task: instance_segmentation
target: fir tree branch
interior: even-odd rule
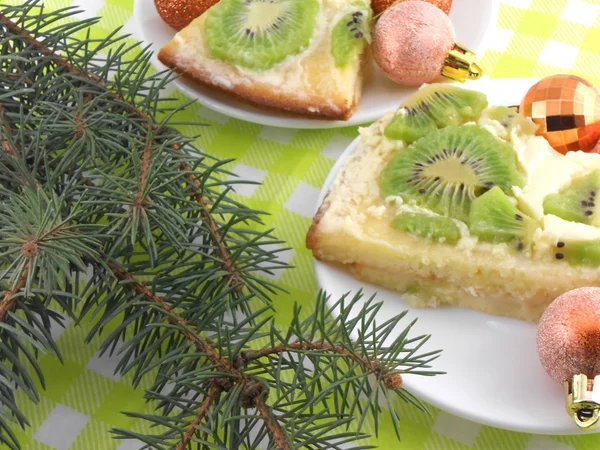
[[[6,132],[6,136],[2,140],[2,150],[7,153],[12,157],[16,159],[17,158],[16,149],[12,143],[14,137],[11,124],[7,120],[4,107],[0,101],[0,120],[4,127]]]
[[[286,436],[277,420],[273,417],[271,409],[267,405],[263,397],[259,396],[255,401],[254,405],[263,418],[264,421],[267,428],[272,435],[274,444],[277,450],[292,450]]]
[[[16,285],[15,284],[14,288],[6,292],[3,298],[0,302],[0,323],[4,322],[9,312],[11,312],[14,308],[18,298],[18,293],[25,287],[30,268],[30,264],[27,264],[21,274]]]
[[[199,336],[198,332],[194,330],[190,324],[162,298],[152,293],[150,289],[135,279],[133,275],[112,262],[108,262],[108,266],[112,269],[115,276],[121,281],[126,282],[128,287],[140,294],[144,295],[146,299],[154,303],[160,307],[168,321],[173,325],[177,325],[186,339],[200,352],[208,357],[213,363],[229,373],[234,377],[241,379],[243,378],[237,369],[233,368],[229,362],[221,357],[213,346],[205,339]]]
[[[212,231],[211,236],[218,251],[219,251],[224,268],[230,273],[230,282],[240,293],[244,285],[240,272],[233,260],[229,251],[224,243],[217,224],[209,210],[211,205],[204,195],[201,183],[190,167],[186,163],[181,163],[179,168],[186,173],[186,178],[193,188],[195,200],[201,205],[202,217],[209,225]],[[71,64],[65,59],[37,40],[28,32],[20,27],[0,11],[0,23],[6,26],[8,30],[24,38],[27,43],[56,62],[59,66],[76,75],[90,79],[104,86],[104,81],[92,73],[86,72]],[[110,96],[114,99],[124,103],[128,108],[128,112],[137,116],[144,122],[149,124],[149,135],[158,131],[162,127],[151,119],[144,111],[137,108],[114,91],[108,90]],[[151,148],[146,148],[144,154],[143,173],[147,173],[151,151]],[[142,176],[141,183],[142,188],[146,186],[145,176]],[[177,151],[181,147],[175,143],[172,148]]]
[[[303,351],[315,351],[330,352],[349,359],[361,364],[369,373],[378,374],[381,368],[377,361],[364,356],[359,353],[353,353],[347,350],[340,345],[334,346],[324,342],[295,342],[290,344],[282,344],[271,347],[266,347],[256,351],[252,350],[245,352],[241,354],[243,360],[248,363],[267,356],[279,354],[286,352]]]
[[[209,392],[195,416],[193,421],[189,425],[181,442],[177,445],[176,450],[185,450],[191,442],[194,435],[197,431],[197,428],[203,420],[208,410],[217,402],[219,397],[222,392],[222,387],[214,383],[211,387]]]

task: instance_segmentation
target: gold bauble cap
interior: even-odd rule
[[[564,383],[566,398],[566,405],[568,414],[572,417],[576,425],[580,428],[585,430],[589,430],[597,426],[600,416],[600,375],[590,380],[585,374],[579,374],[574,376],[571,380]]]
[[[475,62],[476,54],[466,47],[459,43],[455,43],[453,48],[449,52],[446,58],[442,71],[442,75],[449,78],[460,82],[464,82],[469,79],[472,80],[476,80],[482,77],[483,71],[479,65]]]

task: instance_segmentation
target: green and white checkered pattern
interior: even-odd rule
[[[188,127],[183,133],[202,134],[198,146],[219,157],[237,159],[230,168],[243,178],[262,183],[257,186],[243,186],[233,195],[250,206],[270,212],[266,225],[276,228],[278,236],[286,240],[293,249],[282,254],[282,258],[296,267],[273,277],[291,294],[281,294],[274,301],[282,324],[288,321],[293,300],[310,303],[318,290],[313,271],[311,253],[304,248],[304,240],[321,185],[336,159],[357,134],[356,127],[328,130],[293,130],[269,128],[225,117],[197,104],[189,107],[182,118],[190,122],[207,123],[210,127]],[[115,427],[141,430],[144,424],[121,415],[120,411],[152,412],[154,406],[144,403],[141,389],[132,389],[130,380],[113,375],[116,359],[97,355],[98,339],[85,346],[84,339],[89,327],[85,325],[53,330],[64,357],[64,365],[48,356],[41,359],[47,383],[39,405],[33,405],[23,397],[19,399],[33,426],[25,431],[16,430],[26,450],[133,450],[140,447],[134,442],[120,442],[112,439],[109,430]],[[497,25],[489,42],[490,49],[480,57],[481,65],[492,78],[521,77],[539,78],[556,73],[575,73],[600,86],[600,0],[503,0]],[[435,409],[430,418],[403,404],[401,408],[403,440],[397,441],[391,426],[384,424],[380,429],[379,438],[369,442],[383,449],[564,450],[600,449],[600,435],[574,436],[538,436],[505,431],[467,421]],[[103,16],[93,32],[98,36],[106,35],[122,24],[127,32],[132,32],[133,0],[46,0],[46,7],[55,8],[76,5],[84,10],[84,17]],[[146,0],[150,8],[153,0]],[[183,101],[184,95],[176,94]]]

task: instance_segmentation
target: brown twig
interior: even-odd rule
[[[185,450],[186,448],[191,442],[193,436],[197,430],[198,425],[202,422],[208,410],[218,399],[222,391],[221,387],[215,384],[214,383],[211,387],[209,392],[189,426],[181,442],[177,445],[176,450]]]
[[[7,118],[6,118],[4,106],[0,102],[0,119],[4,125],[7,134],[11,139],[14,137],[11,125]],[[15,159],[17,158],[16,150],[11,143],[9,139],[5,138],[2,141],[2,150],[8,154]]]
[[[255,402],[255,407],[264,419],[266,427],[269,431],[278,450],[292,450],[285,435],[279,423],[272,414],[263,397],[258,397]]]
[[[381,369],[379,363],[359,353],[354,353],[350,352],[341,346],[335,346],[322,342],[295,342],[290,344],[283,344],[258,350],[245,351],[242,355],[243,360],[247,362],[253,361],[270,355],[283,353],[287,351],[310,351],[319,350],[334,353],[346,357],[355,361],[362,365],[369,371],[378,375]]]
[[[25,287],[30,267],[29,262],[25,267],[17,283],[13,289],[6,292],[0,304],[0,323],[3,323],[7,316],[9,312],[13,310],[17,300],[17,293]]]
[[[187,164],[182,163],[179,168],[187,173],[186,178],[193,189],[193,198],[201,207],[201,214],[203,219],[211,229],[211,237],[220,255],[223,266],[228,273],[232,285],[237,287],[239,293],[243,287],[242,278],[229,250],[224,242],[217,223],[208,210],[209,202],[204,195],[201,183]],[[0,22],[14,33],[22,36],[26,42],[46,56],[50,57],[61,67],[70,72],[89,79],[103,86],[103,80],[94,74],[86,72],[71,64],[65,59],[37,40],[28,32],[20,27],[0,11]],[[149,123],[152,133],[160,127],[145,112],[140,110],[116,93],[105,88],[110,97],[123,103],[128,106],[128,112]],[[179,145],[172,145],[173,150],[180,151]]]
[[[205,354],[214,364],[219,366],[237,379],[242,379],[243,375],[235,368],[231,364],[227,359],[220,356],[212,344],[206,340],[192,332],[192,326],[162,298],[152,293],[150,289],[142,283],[137,280],[133,275],[113,262],[107,262],[108,266],[113,272],[115,277],[120,280],[126,282],[129,287],[136,292],[143,295],[149,300],[161,307],[166,313],[168,320],[171,324],[180,326],[185,329],[191,331],[182,331],[185,338],[194,345],[197,350]]]

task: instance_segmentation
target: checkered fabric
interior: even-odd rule
[[[314,277],[311,254],[304,248],[304,240],[321,186],[336,159],[357,134],[356,127],[327,130],[290,130],[265,127],[225,117],[197,104],[189,107],[185,114],[190,122],[208,123],[210,127],[190,127],[181,131],[191,134],[202,134],[198,144],[208,152],[222,158],[236,158],[230,168],[241,177],[262,184],[242,186],[234,195],[249,206],[270,212],[266,225],[276,228],[278,236],[287,240],[292,249],[281,256],[296,268],[274,275],[275,280],[291,293],[274,298],[280,322],[286,323],[291,313],[289,306],[294,299],[311,303],[318,288]],[[53,330],[64,357],[64,365],[49,356],[41,359],[47,386],[37,406],[22,397],[20,402],[32,424],[26,431],[16,430],[26,450],[131,450],[139,448],[139,443],[113,440],[108,430],[115,427],[142,430],[145,424],[121,415],[120,411],[152,412],[153,406],[144,402],[141,389],[132,389],[129,379],[114,375],[115,359],[97,355],[98,339],[85,346],[84,339],[89,327],[85,325]],[[515,77],[540,77],[565,72],[577,74],[600,86],[600,0],[502,0],[499,18],[487,51],[480,58],[481,64],[492,78]],[[505,431],[467,421],[433,408],[431,418],[406,405],[400,405],[402,421],[402,442],[398,442],[391,427],[384,422],[379,431],[379,438],[368,441],[382,449],[539,450],[600,449],[600,435],[574,436],[539,436]],[[133,32],[133,0],[46,0],[46,5],[52,9],[77,4],[83,11],[83,17],[102,16],[102,21],[92,29],[97,37],[104,35],[124,24],[126,32]],[[149,8],[153,0],[146,0]]]

